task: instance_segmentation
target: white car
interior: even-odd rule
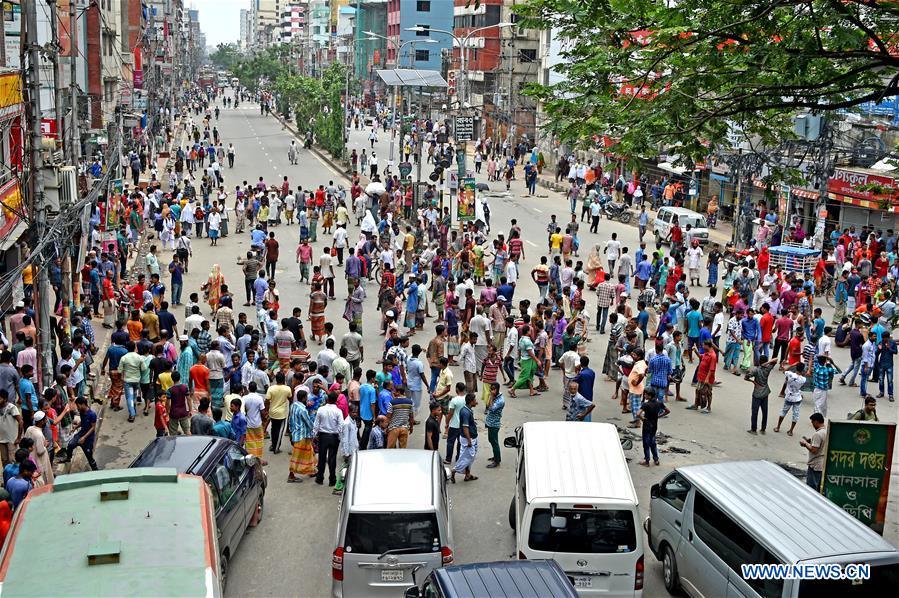
[[[691,236],[705,246],[709,241],[709,234],[706,217],[699,213],[685,208],[665,206],[659,209],[653,222],[653,232],[657,243],[663,242],[667,239],[675,217],[676,217],[679,225],[686,237],[686,225],[691,225]]]

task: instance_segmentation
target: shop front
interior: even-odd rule
[[[897,190],[899,190],[899,173],[892,171],[884,171],[856,168],[838,168],[828,182],[828,208],[832,218],[838,223],[841,229],[854,226],[858,229],[865,227],[884,230],[891,229],[896,230],[899,224],[899,201],[897,201]]]

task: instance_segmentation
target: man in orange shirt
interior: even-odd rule
[[[209,370],[206,365],[206,354],[200,354],[198,363],[192,366],[189,371],[191,394],[191,402],[195,401],[198,403],[201,398],[209,398]],[[192,403],[191,409],[194,408]]]

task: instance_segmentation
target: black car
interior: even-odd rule
[[[214,501],[219,548],[221,553],[221,578],[223,588],[227,577],[228,563],[248,527],[257,525],[261,521],[267,478],[259,460],[232,440],[208,436],[174,436],[155,438],[128,467],[171,467],[182,473],[198,475],[206,481]]]
[[[579,598],[570,580],[557,562],[550,560],[519,560],[509,561],[465,564],[435,569],[429,574],[420,587],[414,586],[405,591],[404,598],[479,598],[488,596],[492,598],[521,598],[538,596],[542,598]]]

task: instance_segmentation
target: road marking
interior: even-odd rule
[[[529,240],[526,240],[527,243],[533,247],[538,247],[538,246]]]
[[[543,213],[542,210],[541,210],[537,208],[533,208],[533,210],[539,213]]]

